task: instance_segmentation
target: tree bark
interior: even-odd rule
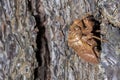
[[[81,0],[1,0],[0,3],[0,31],[0,80],[119,80],[120,70],[120,66],[119,62],[120,58],[120,40],[119,33],[120,35],[119,27],[120,29],[119,4],[120,2],[117,0]],[[101,42],[101,54],[100,59],[101,57],[100,63],[96,65],[95,64],[91,64],[83,60],[75,53],[73,49],[68,46],[67,38],[68,34],[68,29],[72,22],[76,19],[80,19],[88,13],[91,13],[100,24],[101,34],[101,38],[108,40],[107,42]]]
[[[35,18],[34,17],[29,9],[29,4],[27,0],[0,0],[0,80],[33,80],[34,78],[34,70],[37,65],[34,48],[36,45],[36,37],[37,33],[34,31],[34,27],[36,24]]]

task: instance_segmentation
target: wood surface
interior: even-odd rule
[[[118,0],[0,0],[0,80],[120,80],[120,61],[120,36],[119,38],[120,32],[120,1]],[[101,38],[108,40],[108,42],[101,42],[101,59],[100,64],[94,65],[96,64],[91,64],[82,60],[79,56],[75,54],[74,50],[68,46],[67,38],[68,34],[68,29],[72,22],[76,19],[80,19],[88,13],[91,13],[100,23],[101,34]]]

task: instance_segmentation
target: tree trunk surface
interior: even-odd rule
[[[0,0],[0,80],[120,80],[120,43],[120,1],[118,0]],[[101,38],[107,40],[107,42],[101,42],[100,63],[98,64],[91,64],[81,59],[68,44],[67,38],[68,36],[68,31],[71,24],[75,19],[81,19],[88,13],[92,14],[96,20],[100,22]]]

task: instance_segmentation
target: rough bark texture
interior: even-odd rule
[[[34,78],[34,69],[37,63],[36,64],[35,52],[33,48],[36,44],[36,35],[37,35],[34,30],[34,26],[36,25],[35,19],[31,14],[31,13],[29,10],[28,1],[26,0],[0,0],[0,80],[33,80]]]
[[[120,32],[120,1],[118,0],[82,0],[0,0],[0,56],[0,80],[120,80],[120,61],[120,36],[119,38]],[[102,42],[101,45],[102,50],[101,51],[101,63],[97,65],[90,64],[80,59],[70,47],[68,47],[67,40],[67,34],[68,30],[71,23],[74,19],[80,19],[87,13],[91,13],[101,24],[100,23],[101,29],[101,38],[108,40],[108,42]],[[36,32],[38,28],[39,32]]]

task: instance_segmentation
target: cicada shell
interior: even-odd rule
[[[68,34],[68,46],[70,46],[73,50],[74,48],[74,50],[78,55],[79,57],[80,55],[80,58],[85,60],[85,61],[96,64],[99,63],[99,53],[97,49],[96,50],[97,43],[93,38],[92,40],[92,36],[93,34],[91,33],[92,29],[93,24],[91,25],[92,22],[90,22],[88,21],[90,20],[86,20],[89,22],[85,22],[87,23],[91,23],[89,24],[85,24],[84,22],[84,20],[75,20],[71,26],[70,26]],[[89,27],[87,28],[91,27],[90,29],[91,31],[85,31],[89,33],[90,34],[84,35],[85,30],[89,30],[88,29],[84,29],[84,26],[87,25],[89,26],[86,26],[86,28]]]

